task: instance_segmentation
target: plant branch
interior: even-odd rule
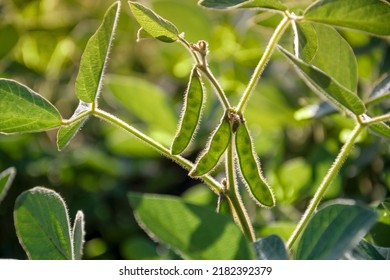
[[[376,117],[370,118],[366,116],[366,120],[363,120],[363,124],[369,125],[377,123],[382,122],[390,121],[390,113],[387,113],[387,114]]]
[[[361,132],[365,125],[358,123],[355,127],[350,136],[341,149],[338,155],[333,164],[326,175],[318,188],[305,212],[302,217],[287,243],[287,248],[291,249],[294,243],[300,235],[306,226],[329,187],[334,178],[337,174],[344,162],[348,156],[357,138]]]
[[[234,135],[233,133],[230,145],[228,147],[226,155],[226,161],[227,183],[227,189],[225,193],[226,197],[228,198],[233,211],[236,215],[239,224],[244,234],[249,241],[254,242],[256,239],[253,228],[246,210],[241,198],[235,176],[234,150]]]
[[[252,76],[241,98],[237,107],[237,113],[243,113],[245,107],[249,99],[251,94],[255,88],[259,79],[267,64],[270,59],[273,52],[278,42],[291,20],[290,15],[286,14],[283,19],[277,27],[274,32],[259,62],[256,67]]]
[[[166,157],[171,159],[180,165],[185,169],[189,171],[193,168],[194,164],[190,161],[184,158],[179,155],[171,155],[170,150],[156,141],[120,119],[100,109],[96,109],[91,113],[95,116],[109,123],[119,127],[123,129],[137,138],[141,140],[160,153]],[[220,184],[212,177],[207,175],[201,177],[201,181],[202,180],[210,187],[212,191],[218,194],[222,188]]]
[[[229,102],[223,89],[209,68],[206,57],[208,52],[207,45],[206,41],[201,41],[197,44],[191,44],[184,39],[183,37],[179,36],[179,40],[186,48],[190,53],[194,59],[195,62],[198,69],[202,71],[213,86],[217,95],[221,102],[221,103],[225,110],[232,108]]]

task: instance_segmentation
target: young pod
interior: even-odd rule
[[[204,151],[198,158],[194,167],[190,172],[190,176],[194,177],[198,177],[208,173],[215,168],[228,146],[230,142],[231,136],[231,131],[229,121],[225,114],[216,130],[213,133]]]
[[[189,145],[193,137],[196,132],[201,117],[201,113],[204,101],[204,90],[201,79],[195,66],[192,71],[190,79],[186,93],[184,99],[184,104],[177,132],[174,138],[173,142],[171,146],[171,153],[174,155],[181,154]]]
[[[253,199],[262,206],[269,207],[273,207],[275,204],[275,200],[274,195],[270,187],[266,181],[262,174],[261,167],[256,154],[254,148],[249,132],[248,128],[245,122],[241,123],[236,132],[235,139],[235,143],[239,166],[240,172],[242,176],[244,182]]]

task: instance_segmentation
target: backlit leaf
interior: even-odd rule
[[[371,92],[368,99],[367,104],[372,104],[380,102],[389,98],[390,98],[390,74],[389,74],[377,84]]]
[[[203,0],[198,2],[200,5],[209,8],[219,9],[236,8],[257,8],[267,10],[278,10],[283,11],[287,9],[282,3],[276,0]]]
[[[390,14],[390,5],[388,2],[380,0],[319,0],[312,4],[304,13],[304,19],[319,22],[336,26],[354,29],[371,33],[378,35],[390,35],[390,26],[389,22]]]
[[[366,109],[363,103],[357,95],[353,92],[344,87],[331,77],[316,67],[313,66],[296,57],[283,48],[279,47],[280,49],[290,61],[294,65],[295,65],[298,72],[310,87],[317,92],[321,94],[334,104],[334,105],[342,110],[348,109],[355,114],[358,115],[365,113]]]
[[[43,97],[26,86],[12,80],[4,79],[0,79],[0,133],[19,133],[34,132],[52,129],[61,125],[62,119],[60,114],[56,108],[48,101]]]
[[[153,11],[140,4],[136,2],[128,1],[132,12],[136,19],[143,29],[153,37],[164,42],[170,43],[175,42],[178,38],[179,32],[177,28],[170,22],[164,19]]]
[[[98,98],[102,89],[104,72],[105,70],[113,39],[119,15],[120,7],[120,2],[115,2],[107,11],[101,24],[98,29],[88,42],[81,58],[79,72],[76,81],[76,94],[79,99],[87,103],[92,103]]]

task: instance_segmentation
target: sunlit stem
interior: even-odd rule
[[[277,27],[274,32],[259,62],[256,67],[252,76],[241,98],[237,107],[237,113],[243,113],[245,107],[249,99],[251,94],[255,88],[261,75],[270,59],[273,52],[279,40],[283,34],[289,24],[291,19],[289,14],[286,13],[283,19]]]
[[[225,194],[229,201],[229,205],[232,209],[236,216],[237,221],[241,228],[245,236],[249,241],[254,242],[256,239],[252,225],[245,207],[242,201],[239,191],[237,183],[235,178],[234,149],[234,135],[232,135],[232,139],[230,144],[228,147],[226,157],[227,186],[227,191],[226,189]]]
[[[367,118],[367,120],[363,120],[363,123],[367,125],[374,124],[376,123],[390,121],[390,113],[380,116],[371,118]]]
[[[326,175],[318,188],[305,212],[302,217],[287,243],[287,247],[292,250],[294,243],[301,234],[304,229],[309,221],[316,210],[319,204],[329,187],[334,178],[337,174],[348,156],[357,138],[361,132],[365,125],[358,123],[341,149],[338,155],[333,164]]]
[[[208,65],[206,56],[207,50],[202,54],[202,53],[196,51],[192,45],[186,41],[183,37],[179,36],[179,40],[186,48],[191,54],[196,64],[198,69],[202,71],[213,86],[218,97],[221,102],[221,103],[225,110],[231,108],[231,106],[223,89],[213,74]]]
[[[96,110],[92,112],[93,115],[109,123],[119,127],[123,129],[132,135],[141,140],[160,153],[166,157],[171,159],[180,165],[185,169],[189,171],[194,167],[194,164],[190,161],[184,158],[179,155],[172,155],[169,149],[159,143],[153,139],[139,131],[139,130],[131,126],[122,120],[100,109],[96,109]],[[219,182],[217,182],[212,176],[207,175],[200,177],[211,189],[211,190],[218,194],[222,188]]]

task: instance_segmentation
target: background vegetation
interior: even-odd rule
[[[35,186],[47,186],[60,193],[67,203],[72,218],[80,208],[84,213],[86,221],[86,239],[84,259],[160,259],[177,257],[172,251],[151,241],[135,222],[126,195],[129,190],[134,191],[172,194],[185,197],[191,201],[216,208],[216,196],[198,181],[189,178],[186,171],[158,154],[142,143],[95,119],[91,120],[64,151],[58,153],[55,141],[55,132],[9,136],[0,135],[0,171],[13,165],[18,171],[10,192],[0,206],[0,258],[27,258],[17,240],[13,223],[13,210],[16,197],[23,191]],[[262,160],[263,168],[276,194],[277,206],[270,210],[259,209],[248,199],[249,210],[259,237],[275,233],[287,239],[317,186],[336,156],[353,122],[339,115],[329,115],[313,121],[299,120],[305,106],[316,103],[318,99],[297,76],[280,52],[276,50],[246,111],[246,118],[255,138],[256,150]],[[5,0],[0,3],[0,77],[17,80],[43,95],[56,106],[64,117],[69,117],[78,105],[74,94],[74,85],[81,54],[89,37],[95,32],[112,1]],[[146,40],[136,43],[137,24],[124,0],[118,28],[110,60],[106,84],[100,101],[102,105],[168,146],[173,138],[184,92],[193,61],[184,48],[177,44],[163,44],[155,40]],[[234,105],[243,90],[273,31],[280,19],[263,12],[254,17],[254,10],[219,12],[200,8],[194,0],[149,0],[149,4],[161,15],[171,20],[180,30],[184,30],[189,41],[205,40],[209,42],[211,67]],[[326,199],[339,197],[356,199],[375,206],[390,194],[390,154],[389,143],[367,133],[362,137],[327,194]],[[359,90],[361,94],[368,94],[375,83],[390,71],[390,53],[389,40],[342,29],[341,33],[352,46],[357,57],[360,77]],[[204,145],[211,129],[215,127],[221,113],[210,86],[206,84],[208,89],[206,113],[189,157],[193,159]],[[384,215],[370,233],[370,239],[378,246],[390,247],[390,220]],[[385,102],[374,110],[389,111],[390,103]],[[298,6],[306,7],[311,1],[296,1]],[[281,44],[286,47],[290,42],[282,38]]]

